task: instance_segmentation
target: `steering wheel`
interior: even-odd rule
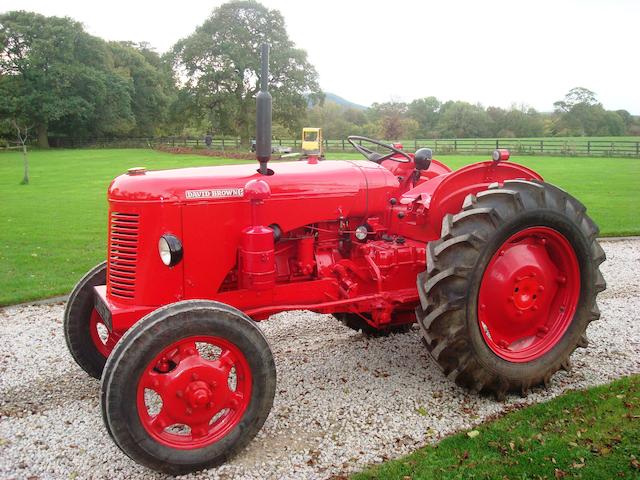
[[[414,161],[409,155],[403,151],[394,147],[394,146],[363,136],[348,136],[347,140],[355,149],[369,160],[378,163],[383,161],[389,159],[402,163],[406,163]],[[368,142],[385,148],[392,151],[388,154],[382,155],[375,151],[374,151],[355,142],[361,142],[362,141]],[[393,157],[394,153],[401,155],[406,159],[402,160]]]

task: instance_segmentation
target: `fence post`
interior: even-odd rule
[[[437,152],[438,150],[438,143],[437,139],[435,140],[434,151]]]
[[[415,152],[418,148],[418,146],[417,139],[414,139],[414,150]]]
[[[342,151],[345,151],[345,142],[343,137],[342,140]]]
[[[225,146],[224,141],[224,135],[222,138],[222,150],[224,151]]]
[[[640,156],[640,142],[636,142],[636,156]]]
[[[172,139],[172,147],[175,147],[175,136],[173,136]]]
[[[458,153],[457,152],[458,149],[457,144],[457,139],[454,139],[454,152]]]
[[[589,156],[591,152],[591,141],[588,141],[587,144],[587,152]]]
[[[540,142],[540,153],[544,153],[544,142],[542,139]]]
[[[496,149],[499,149],[499,139],[496,139]]]

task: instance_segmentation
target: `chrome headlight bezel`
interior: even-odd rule
[[[169,234],[163,234],[158,241],[158,251],[160,259],[165,266],[172,267],[179,263],[183,256],[183,248],[181,242],[176,236]]]

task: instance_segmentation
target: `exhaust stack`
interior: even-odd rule
[[[260,78],[261,86],[256,98],[256,153],[257,159],[260,163],[259,172],[264,175],[269,175],[267,164],[270,159],[272,150],[271,142],[272,134],[272,97],[268,91],[269,69],[269,44],[262,44],[261,49],[261,74]]]

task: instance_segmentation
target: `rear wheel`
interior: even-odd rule
[[[418,285],[421,301],[417,315],[424,343],[437,364],[460,385],[476,391],[493,392],[500,398],[508,391],[527,392],[530,387],[547,382],[559,368],[570,369],[569,357],[576,347],[587,347],[586,329],[589,323],[600,316],[596,301],[597,294],[606,288],[599,267],[606,257],[597,240],[598,228],[585,213],[585,207],[565,192],[549,184],[514,180],[492,185],[488,190],[466,198],[461,213],[444,217],[441,239],[428,245],[427,271],[419,276]]]
[[[106,281],[106,262],[103,262],[92,269],[80,280],[71,293],[66,305],[63,323],[66,342],[69,350],[77,364],[87,373],[94,378],[100,379],[106,360],[115,345],[119,337],[111,333],[94,307],[94,286],[105,285]]]
[[[102,380],[102,407],[105,424],[118,447],[134,460],[155,470],[175,475],[220,465],[241,449],[257,434],[269,414],[275,393],[276,377],[274,361],[267,341],[254,322],[234,308],[212,301],[184,301],[161,308],[144,317],[124,335],[107,362]]]

